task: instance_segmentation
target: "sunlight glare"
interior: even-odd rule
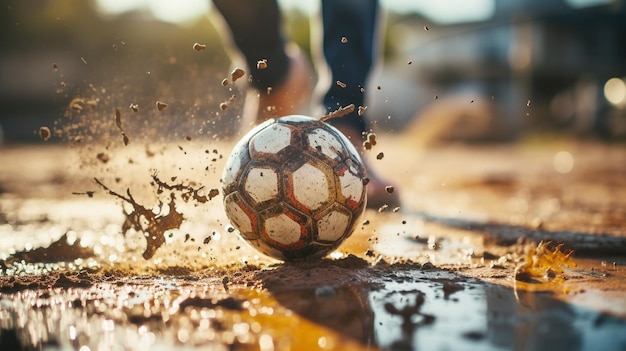
[[[440,0],[436,1],[424,0],[381,0],[381,6],[389,10],[402,13],[411,12],[420,13],[438,23],[449,24],[463,22],[471,22],[485,20],[491,17],[495,11],[495,0]],[[95,0],[99,11],[105,15],[116,15],[135,10],[148,10],[156,19],[167,22],[181,24],[206,15],[212,4],[210,0],[180,0],[176,1],[168,0]],[[296,10],[308,14],[318,11],[319,5],[318,1],[306,2],[298,0],[278,0],[283,10]]]
[[[385,7],[394,11],[409,12],[417,12],[422,14],[434,21],[443,24],[448,24],[464,22],[472,22],[485,20],[491,17],[495,12],[495,0],[439,0],[435,1],[423,0],[381,0],[381,4]]]
[[[154,0],[149,2],[149,7],[152,14],[158,19],[165,22],[178,23],[182,23],[199,18],[199,17],[206,16],[209,8],[209,1],[205,0],[179,0],[175,1],[167,0]]]
[[[605,83],[604,88],[604,95],[607,100],[612,104],[619,106],[626,102],[626,82],[619,78],[611,78]]]
[[[125,0],[96,0],[96,5],[99,11],[106,15],[116,15],[141,8],[145,8],[149,4],[149,0],[131,0],[133,1]]]
[[[116,15],[135,10],[148,10],[152,16],[158,20],[166,22],[181,24],[198,18],[206,15],[210,5],[210,0],[180,0],[176,1],[166,0],[96,0],[97,7],[104,15]]]

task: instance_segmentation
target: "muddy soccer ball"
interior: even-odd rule
[[[357,151],[346,137],[335,128],[326,123],[304,116],[288,116],[269,120],[254,128],[237,143],[226,163],[222,178],[225,212],[239,235],[252,246],[268,256],[283,260],[294,260],[310,257],[321,257],[338,247],[352,232],[366,205],[365,170]]]

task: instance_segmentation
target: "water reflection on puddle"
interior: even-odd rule
[[[117,284],[113,287],[100,283],[88,289],[51,290],[47,292],[29,290],[0,298],[0,326],[3,331],[15,330],[15,336],[24,343],[37,349],[56,350],[88,345],[94,350],[121,348],[132,350],[173,349],[230,349],[235,339],[243,349],[257,349],[263,339],[271,336],[275,345],[288,345],[274,350],[298,350],[319,346],[323,349],[345,350],[344,345],[358,345],[348,349],[420,350],[626,350],[626,321],[618,318],[566,303],[554,298],[551,293],[521,291],[440,270],[423,271],[406,267],[400,268],[373,280],[359,279],[326,285],[327,281],[304,288],[270,285],[267,290],[234,289],[228,297],[211,281],[128,281],[129,286]],[[330,266],[312,273],[329,273]],[[356,275],[363,274],[374,267],[356,271]],[[330,342],[336,347],[323,347]]]
[[[323,287],[315,289],[273,293],[274,297],[287,307],[304,317],[334,330],[367,346],[375,346],[387,350],[626,350],[626,321],[559,301],[546,292],[524,292],[501,286],[463,278],[459,280],[447,274],[435,279],[414,276],[411,272],[405,272],[407,276],[386,283],[381,287],[373,289],[365,287]]]

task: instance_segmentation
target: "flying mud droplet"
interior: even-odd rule
[[[381,152],[377,154],[376,157],[377,160],[380,160],[384,158],[384,154],[385,153]]]
[[[156,104],[157,110],[161,112],[162,111],[163,111],[167,108],[168,104],[160,101],[157,101]]]
[[[86,191],[84,192],[72,192],[72,195],[85,195],[90,198],[93,198],[93,196],[95,193],[95,191]]]
[[[204,187],[196,188],[181,183],[172,185],[162,181],[154,174],[152,176],[153,182],[157,187],[157,193],[162,193],[163,189],[167,190],[180,192],[182,199],[186,202],[192,199],[199,203],[205,203],[213,198],[219,194],[219,190],[215,189],[211,189],[207,195],[202,195],[202,191],[204,190]],[[173,182],[176,178],[172,178]]]
[[[210,200],[218,195],[219,195],[219,190],[214,188],[215,189],[211,189],[208,194],[208,199]]]
[[[341,81],[338,80],[337,82],[336,80],[336,84],[340,87],[342,88],[346,88],[347,86],[346,84]]]
[[[373,146],[377,145],[376,134],[371,132],[367,134],[367,141]]]
[[[367,110],[367,106],[359,106],[357,110],[358,117],[359,116],[363,116],[366,110]]]
[[[168,230],[179,229],[185,218],[183,214],[177,210],[176,201],[177,199],[176,194],[180,195],[181,199],[186,202],[193,200],[199,203],[204,203],[216,196],[220,192],[216,189],[211,189],[208,195],[201,195],[202,187],[196,189],[188,185],[178,184],[171,185],[161,180],[160,180],[155,173],[152,177],[153,181],[151,185],[158,187],[157,194],[162,194],[164,189],[172,191],[169,195],[169,202],[161,201],[154,207],[158,210],[153,212],[152,207],[148,208],[138,203],[133,197],[129,189],[126,190],[126,196],[113,191],[96,178],[93,180],[110,195],[118,198],[131,205],[133,209],[129,212],[124,210],[126,218],[122,226],[122,232],[125,236],[131,229],[145,234],[147,244],[142,256],[147,260],[153,257],[156,252],[165,242],[165,234]]]
[[[341,38],[341,43],[345,43],[344,44],[348,42],[348,39],[344,36],[342,37]]]
[[[355,104],[351,104],[344,107],[340,107],[336,110],[331,112],[326,115],[322,116],[320,120],[323,122],[325,122],[331,119],[336,118],[342,117],[350,113],[352,113],[355,109]]]
[[[136,113],[137,112],[139,111],[139,105],[135,103],[131,103],[129,106],[129,107],[132,111]]]
[[[51,136],[51,132],[49,128],[45,126],[41,126],[39,130],[39,134],[40,138],[44,141],[48,141],[49,140]]]
[[[194,43],[193,46],[193,50],[195,50],[197,52],[202,52],[206,50],[207,46],[203,44],[198,43]]]
[[[74,112],[76,113],[80,113],[84,110],[90,108],[88,109],[92,109],[98,106],[99,101],[100,100],[96,98],[94,99],[90,99],[77,97],[73,99],[72,99],[69,104],[69,109]]]
[[[129,143],[129,139],[125,132],[121,132],[122,137],[124,145],[127,146]]]
[[[121,117],[121,113],[120,109],[116,108],[115,113],[115,121],[116,125],[121,132],[123,130],[122,125]]]
[[[258,70],[262,70],[267,69],[268,65],[267,63],[267,59],[262,59],[258,61],[256,67]]]
[[[245,71],[243,69],[239,68],[234,68],[232,72],[231,73],[231,78],[232,82],[234,82],[241,78],[245,75]]]
[[[386,186],[385,189],[386,192],[390,194],[394,192],[395,190],[396,189],[392,186]]]
[[[101,152],[96,155],[96,158],[103,163],[107,163],[110,159],[110,157],[107,153]]]

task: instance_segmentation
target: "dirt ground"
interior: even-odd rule
[[[230,231],[219,195],[203,203],[183,196],[191,188],[208,197],[209,189],[218,188],[221,169],[232,144],[198,139],[156,146],[130,144],[124,149],[76,148],[58,144],[0,146],[0,349],[91,350],[314,350],[626,350],[626,146],[565,138],[527,139],[512,144],[474,145],[450,144],[427,148],[415,148],[409,136],[383,137],[367,156],[380,172],[392,178],[403,202],[399,211],[368,209],[354,234],[328,258],[309,262],[283,263],[261,256]],[[119,195],[130,197],[160,218],[172,219],[172,212],[182,213],[180,224],[160,233],[164,241],[157,245],[138,230],[125,228],[133,205],[107,192],[102,185]],[[160,186],[153,176],[170,185],[181,185],[178,190]],[[149,260],[143,257],[151,244],[155,247]],[[381,151],[385,158],[374,158]]]

